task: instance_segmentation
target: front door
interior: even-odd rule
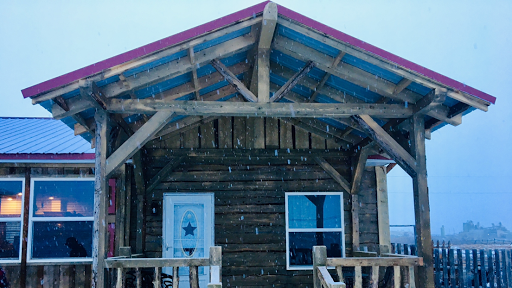
[[[213,193],[166,193],[164,196],[163,231],[163,258],[209,258],[209,247],[214,246],[214,200]],[[181,267],[179,271],[179,287],[190,287],[189,282],[189,269]],[[200,287],[207,287],[209,276],[209,270],[205,267],[199,267],[199,281]],[[167,267],[161,272],[172,275],[172,268]]]

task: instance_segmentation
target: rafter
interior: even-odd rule
[[[330,175],[347,193],[351,193],[351,184],[331,165],[323,158],[321,157],[316,157],[314,158],[320,167],[321,166],[324,170],[324,171]]]
[[[252,102],[257,102],[258,100],[256,96],[230,71],[227,67],[218,60],[217,59],[213,59],[210,63],[220,74],[224,76],[225,80],[235,87],[235,88],[247,101]]]
[[[328,36],[320,34],[311,28],[305,27],[283,18],[284,19],[278,19],[278,24],[282,25],[314,39],[360,59],[363,59],[368,62],[382,68],[397,74],[412,81],[423,85],[432,89],[439,88],[449,88],[431,79],[398,66],[394,62],[388,61],[380,57],[359,50],[350,45],[334,39]],[[451,90],[448,90],[448,96],[454,99],[484,111],[487,111],[490,104],[486,101],[465,93]]]
[[[395,88],[394,89],[393,94],[396,95],[400,93],[401,92],[412,83],[412,80],[405,78],[403,78],[403,79],[398,82],[400,83],[397,83]]]
[[[281,99],[305,76],[309,73],[309,72],[314,66],[314,65],[312,61],[308,61],[304,67],[302,68],[283,85],[270,99],[270,102],[277,102]]]
[[[270,2],[264,8],[259,40],[258,44],[257,63],[257,72],[258,102],[266,103],[269,102],[269,94],[270,89],[269,85],[270,81],[270,50],[273,39],[278,16],[277,7],[276,3]]]
[[[368,115],[359,115],[351,117],[367,132],[365,133],[374,141],[396,161],[407,173],[411,175],[415,175],[416,171],[416,162],[414,158],[399,144],[377,123]]]
[[[414,108],[414,113],[426,114],[430,111],[436,108],[436,106],[442,105],[446,99],[446,89],[442,89],[445,91],[443,91],[440,89],[433,89],[430,93],[425,96],[418,101],[417,102]]]
[[[199,88],[199,85],[197,73],[197,69],[195,61],[195,55],[193,47],[189,47],[189,54],[188,52],[190,64],[192,65],[192,80],[195,92],[195,94],[196,100],[200,100],[200,96],[198,86]]]
[[[316,98],[319,92],[324,86],[326,82],[327,82],[331,75],[329,72],[326,72],[324,76],[317,86],[315,88],[313,93],[310,97],[310,98],[309,102],[313,102]],[[337,57],[333,60],[332,67],[333,68],[337,68],[338,65],[346,53],[340,51]]]

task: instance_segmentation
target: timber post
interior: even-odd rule
[[[424,266],[418,267],[418,275],[417,280],[420,287],[434,287],[433,254],[431,243],[430,213],[427,178],[425,139],[425,125],[424,116],[420,114],[415,114],[412,118],[411,149],[415,159],[417,167],[416,175],[411,175],[413,179],[413,187],[415,218],[416,242],[418,249],[418,256],[423,258]]]
[[[219,246],[214,246],[210,247],[209,263],[210,269],[210,284],[208,284],[208,288],[218,288],[222,287],[222,268],[221,270],[222,264],[222,248]]]
[[[322,288],[322,285],[319,277],[318,276],[318,271],[317,267],[320,266],[326,266],[327,259],[327,255],[326,246],[313,246],[313,280],[314,288]]]
[[[106,255],[106,233],[107,229],[106,222],[106,200],[108,189],[108,181],[106,173],[107,146],[108,144],[108,114],[103,110],[97,110],[95,115],[96,129],[95,135],[96,139],[95,160],[95,180],[94,203],[93,241],[93,248],[92,287],[99,288],[105,287],[105,275],[104,271]]]

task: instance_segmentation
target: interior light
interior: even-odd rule
[[[53,196],[48,198],[51,200],[55,199],[54,198]]]
[[[22,196],[22,193],[21,192],[16,195],[21,196]]]
[[[7,198],[8,201],[12,201],[14,199],[10,198]]]

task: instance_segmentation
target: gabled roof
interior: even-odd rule
[[[203,99],[209,101],[232,101],[239,93],[217,71],[210,62],[216,58],[247,86],[251,83],[251,72],[254,65],[254,50],[257,46],[263,11],[268,2],[264,2],[180,33],[22,90],[24,97],[31,97],[34,104],[39,104],[52,112],[55,118],[62,119],[72,128],[77,122],[83,137],[90,140],[95,109],[102,109],[93,99],[103,98],[113,103],[118,110],[112,109],[123,119],[115,118],[116,122],[126,122],[127,129],[135,131],[145,119],[136,111],[124,110],[123,101],[142,100],[162,99],[175,101]],[[278,17],[270,51],[270,93],[275,93],[311,60],[314,66],[307,74],[280,102],[312,103],[349,103],[394,104],[409,114],[424,108],[423,104],[431,103],[433,90],[443,90],[447,96],[429,110],[425,117],[425,128],[431,132],[447,124],[456,125],[461,123],[462,116],[476,109],[486,110],[496,99],[490,95],[392,54],[304,16],[277,4]],[[317,118],[316,124],[344,130],[345,140],[356,146],[366,135],[356,128],[350,131],[344,129],[351,128],[351,121],[327,116]],[[182,121],[193,122],[185,111],[181,111],[162,131],[174,131]],[[385,119],[375,119],[381,126],[389,122]],[[81,89],[86,86],[94,91]]]
[[[65,123],[49,118],[24,118],[0,117],[0,162],[38,162],[51,160],[52,161],[75,162],[78,160],[89,160],[94,159],[94,151],[89,143],[81,137],[75,137],[73,131]]]

